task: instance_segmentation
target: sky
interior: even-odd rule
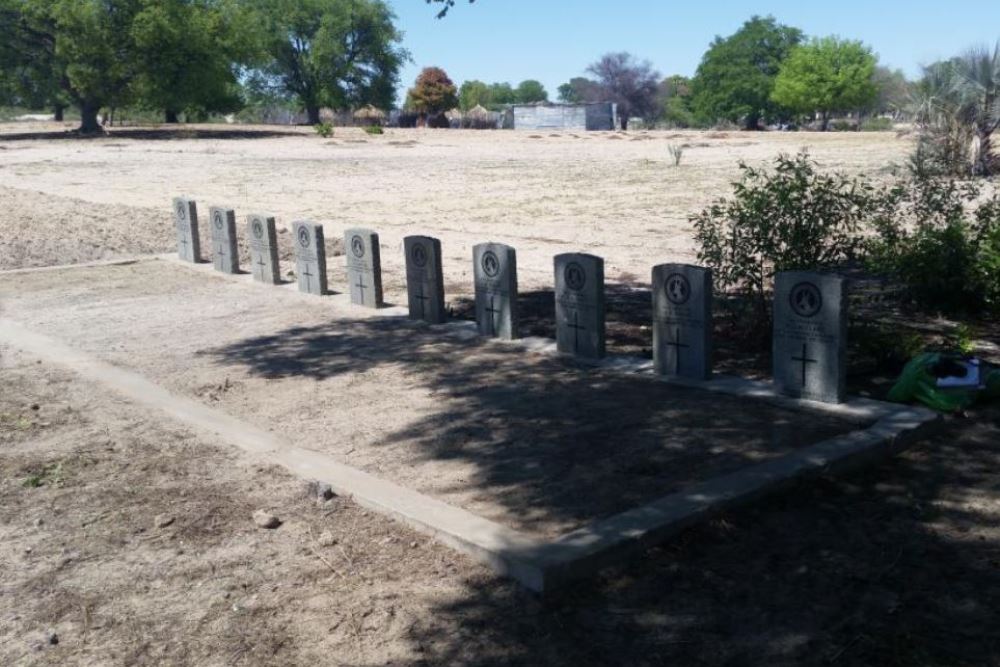
[[[633,0],[626,2],[591,0],[478,0],[473,4],[460,0],[444,19],[435,19],[439,4],[429,5],[423,0],[386,0],[398,16],[397,26],[405,33],[403,44],[413,59],[401,72],[402,96],[424,66],[442,66],[457,85],[468,79],[517,83],[528,78],[542,81],[554,101],[557,87],[575,76],[584,75],[587,66],[609,51],[628,51],[651,62],[662,74],[693,75],[704,52],[716,35],[732,35],[752,14],[773,15],[779,22],[800,28],[809,36],[835,35],[861,40],[879,55],[881,63],[916,77],[921,65],[954,55],[980,42],[994,44],[1000,37],[1000,0],[759,0],[755,3],[731,0]]]

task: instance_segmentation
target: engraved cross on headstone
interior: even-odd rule
[[[307,281],[307,290],[311,291],[311,279],[315,274],[310,273],[309,266],[305,270],[302,275],[306,277]]]
[[[578,311],[574,311],[574,318],[572,323],[566,325],[574,331],[574,352],[577,352],[579,348],[579,340],[578,336],[580,331],[586,331],[586,327],[579,324],[579,315]]]
[[[431,298],[424,294],[423,286],[422,283],[419,287],[419,293],[413,296],[420,302],[421,309],[420,314],[421,319],[425,316],[426,312],[426,302]]]
[[[355,286],[359,289],[361,302],[363,303],[365,298],[365,289],[369,288],[364,282],[363,275],[359,273],[358,276],[358,281]]]
[[[808,364],[814,364],[818,363],[818,360],[809,358],[807,354],[807,343],[802,343],[802,352],[800,357],[793,356],[791,361],[800,362],[801,364],[801,383],[804,388],[806,386],[807,372]]]
[[[489,314],[489,318],[491,327],[490,334],[495,335],[497,330],[496,315],[500,313],[501,311],[495,308],[494,301],[495,297],[491,294],[489,306],[484,310]]]
[[[690,348],[690,345],[681,342],[681,331],[678,326],[675,330],[674,340],[666,342],[666,346],[674,348],[675,354],[675,373],[680,376],[681,366],[681,348]]]

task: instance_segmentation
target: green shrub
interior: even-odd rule
[[[874,118],[868,118],[863,121],[860,126],[860,131],[873,132],[893,131],[894,126],[892,119],[880,117],[876,117]]]
[[[761,321],[769,320],[768,297],[775,272],[795,269],[815,270],[836,266],[854,258],[862,246],[861,226],[875,208],[874,189],[864,180],[848,178],[841,174],[821,174],[805,151],[793,157],[782,155],[776,159],[773,170],[756,169],[741,163],[742,179],[733,184],[733,199],[719,200],[693,218],[699,260],[713,269],[715,280],[721,289],[737,289],[748,297]]]
[[[977,184],[924,174],[896,187],[883,201],[881,210],[875,221],[876,236],[867,243],[867,257],[870,266],[879,272],[893,274],[904,283],[912,300],[924,309],[951,314],[980,314],[985,310],[1000,312],[1000,195],[982,201],[980,188]]]
[[[370,135],[380,135],[384,134],[384,130],[381,126],[374,125],[370,126],[363,127],[365,132]]]
[[[327,122],[322,122],[314,126],[314,130],[320,137],[327,138],[331,137],[334,133],[334,129],[331,123]]]
[[[829,127],[830,131],[839,132],[856,131],[858,128],[856,124],[851,121],[842,119],[831,121]]]

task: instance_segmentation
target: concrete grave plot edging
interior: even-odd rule
[[[51,339],[33,333],[8,320],[0,319],[0,341],[67,366],[124,394],[139,403],[163,410],[183,423],[221,436],[244,451],[261,456],[302,476],[327,482],[340,494],[352,496],[359,504],[389,515],[485,563],[536,592],[550,591],[591,575],[712,516],[754,500],[804,478],[858,467],[900,452],[925,434],[920,430],[941,420],[938,414],[926,409],[859,398],[836,404],[804,400],[782,395],[769,383],[724,376],[705,381],[654,375],[651,361],[629,357],[611,357],[587,363],[593,367],[647,379],[744,397],[805,411],[824,412],[861,425],[858,430],[819,442],[776,459],[698,483],[646,504],[597,521],[548,541],[511,529],[467,511],[345,465],[324,454],[298,447],[200,402],[172,394],[138,374],[101,362]],[[558,355],[553,340],[534,337],[510,341],[494,339],[489,344],[518,346],[529,352]],[[433,326],[468,338],[479,336],[475,322],[452,322]],[[190,264],[168,255],[160,258],[188,270],[210,272],[212,266]],[[405,308],[371,311],[373,317],[407,318]],[[250,284],[251,277],[215,273],[225,279]]]

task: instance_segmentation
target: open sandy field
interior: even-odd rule
[[[304,481],[36,355],[0,343],[0,665],[585,665],[1000,665],[1000,531],[1000,414],[995,407],[974,411],[895,460],[840,480],[822,478],[697,528],[636,560],[547,598],[536,598],[459,554],[343,497],[319,502]],[[319,298],[160,259],[124,265],[11,273],[0,276],[0,316],[197,402],[378,476],[523,531],[552,536],[696,481],[782,454],[849,428],[835,420],[611,374],[347,307],[343,294]],[[174,251],[171,197],[276,214],[281,226],[305,217],[325,224],[330,254],[330,288],[343,291],[344,273],[338,238],[350,226],[380,231],[388,301],[404,302],[402,237],[420,232],[442,238],[448,299],[458,308],[471,291],[471,246],[488,239],[515,245],[526,299],[550,302],[552,254],[585,250],[608,259],[611,351],[648,349],[648,332],[617,319],[657,262],[694,259],[689,216],[728,190],[739,160],[757,163],[806,146],[822,166],[879,175],[904,162],[910,141],[891,134],[559,133],[396,131],[375,138],[350,129],[323,140],[307,129],[200,127],[128,130],[91,140],[68,139],[55,124],[0,126],[0,271]],[[251,513],[263,508],[284,521],[275,531],[256,528]],[[548,311],[533,308],[528,334],[549,335]],[[688,144],[681,166],[672,166],[666,146]]]

